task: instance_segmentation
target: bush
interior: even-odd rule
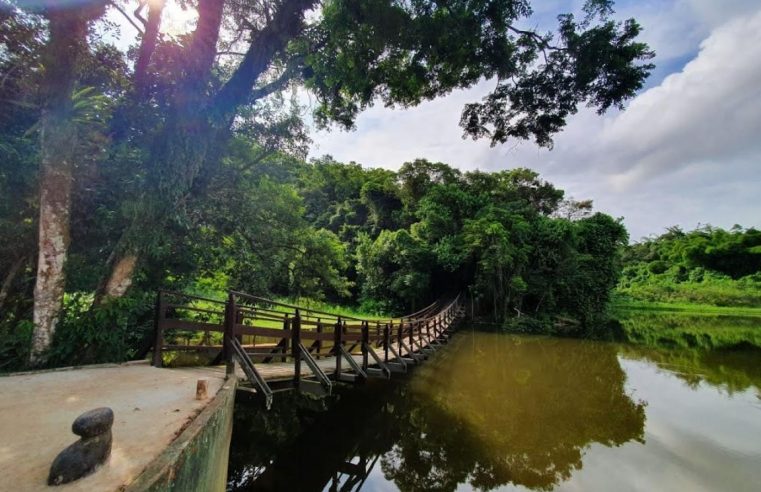
[[[107,300],[102,304],[91,309],[92,295],[77,293],[66,296],[63,315],[55,334],[53,344],[48,356],[48,365],[52,367],[59,366],[111,362],[121,362],[133,359],[152,332],[153,304],[153,296],[133,289],[130,295],[121,298]]]
[[[33,328],[33,323],[29,320],[7,320],[0,324],[0,372],[17,370],[25,367],[28,361]]]

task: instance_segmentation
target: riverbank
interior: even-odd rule
[[[614,313],[619,313],[630,311],[667,312],[680,313],[696,315],[708,315],[742,317],[757,317],[761,318],[761,307],[737,306],[719,306],[706,304],[688,303],[651,302],[628,299],[616,299],[611,306]]]

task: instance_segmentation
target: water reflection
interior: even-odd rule
[[[508,484],[520,485],[537,490],[549,490],[583,467],[584,452],[593,444],[612,446],[644,441],[645,405],[631,398],[625,390],[625,377],[614,345],[570,340],[463,333],[405,382],[374,383],[347,391],[330,400],[316,401],[292,395],[277,399],[275,408],[269,414],[241,403],[236,414],[229,478],[229,490],[358,490],[377,459],[384,478],[400,490],[455,490],[460,483],[484,491]]]
[[[703,383],[720,389],[731,395],[749,390],[756,391],[761,399],[761,349],[753,347],[719,350],[658,348],[633,345],[622,345],[619,350],[620,355],[628,359],[648,361],[676,376],[691,388],[696,389]]]

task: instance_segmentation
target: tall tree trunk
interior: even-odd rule
[[[50,347],[62,305],[65,283],[64,270],[69,242],[69,224],[73,162],[76,144],[76,130],[72,117],[72,94],[75,83],[77,62],[86,45],[87,20],[81,13],[73,10],[51,10],[47,13],[50,35],[43,59],[44,73],[42,84],[44,99],[40,123],[41,161],[39,179],[40,195],[39,240],[39,251],[36,282],[34,292],[34,326],[30,359],[31,365],[38,365],[44,362],[44,354]]]

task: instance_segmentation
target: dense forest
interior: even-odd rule
[[[153,300],[159,287],[220,296],[228,287],[264,295],[313,298],[358,305],[367,311],[404,312],[447,292],[468,292],[480,314],[501,322],[515,319],[540,327],[569,326],[570,332],[588,332],[601,317],[619,268],[617,250],[627,239],[621,222],[590,210],[591,202],[575,202],[531,171],[506,163],[507,171],[462,173],[447,165],[422,160],[406,163],[396,172],[335,162],[329,157],[306,162],[310,128],[333,126],[351,129],[358,114],[373,104],[412,106],[491,79],[495,88],[482,100],[464,106],[461,121],[464,137],[488,139],[494,146],[510,139],[532,140],[546,147],[581,105],[618,109],[640,89],[653,67],[649,47],[637,40],[641,29],[636,20],[614,21],[611,0],[589,0],[575,13],[560,13],[554,30],[525,29],[534,14],[527,0],[392,1],[286,0],[269,2],[212,0],[135,2],[129,0],[69,2],[0,0],[0,370],[131,358],[150,330]],[[182,35],[162,33],[162,16],[169,7],[195,10],[195,26]],[[124,28],[138,33],[125,51],[114,42]],[[300,103],[305,92],[313,99],[310,115]],[[119,25],[107,12],[134,26]]]
[[[623,256],[624,268],[618,291],[621,295],[636,301],[698,304],[728,307],[761,307],[761,232],[753,228],[745,229],[738,225],[729,230],[707,226],[686,232],[675,226],[660,236],[631,245],[626,248]]]

